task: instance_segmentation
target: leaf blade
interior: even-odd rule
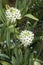
[[[31,14],[26,14],[25,17],[27,17],[37,21],[38,21],[40,20]]]

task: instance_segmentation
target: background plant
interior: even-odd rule
[[[41,2],[37,1],[34,0],[34,1],[30,1],[28,2],[28,0],[23,1],[23,0],[20,1],[20,0],[16,0],[16,3],[15,6],[13,6],[21,10],[21,14],[22,14],[22,19],[17,23],[16,27],[14,27],[14,25],[7,26],[6,22],[7,22],[6,17],[5,17],[5,4],[8,3],[5,1],[3,0],[2,2],[3,2],[3,8],[0,8],[0,52],[1,53],[0,56],[2,58],[1,60],[4,59],[6,60],[4,62],[6,62],[6,61],[12,63],[14,65],[15,64],[15,65],[26,65],[28,64],[31,65],[31,62],[33,64],[34,53],[32,52],[37,49],[38,53],[40,49],[40,44],[39,43],[40,42],[40,37],[42,36],[42,30],[40,32],[38,32],[38,34],[35,32],[35,29],[38,29],[36,27],[39,27],[40,28],[41,25],[40,22],[38,22],[38,19],[34,17],[34,16],[36,16],[37,17],[38,16],[39,19],[41,20],[42,19],[42,17],[39,18],[39,16],[38,16],[39,14],[38,14],[39,12],[36,12],[34,11],[34,8],[36,9],[37,6],[36,6],[36,2],[38,3],[39,2],[39,4],[41,4]],[[18,45],[20,45],[20,41],[18,40],[18,36],[20,32],[23,29],[24,30],[24,29],[31,30],[35,33],[35,39],[34,39],[34,44],[32,46],[30,46],[30,48],[24,48]],[[36,54],[35,55],[36,57],[39,57],[39,54],[36,55]],[[35,4],[36,7],[33,7],[33,4]],[[33,49],[31,51],[30,48],[32,48],[33,47]],[[39,10],[37,10],[38,11],[40,10],[39,6],[38,6]],[[6,57],[6,55],[9,56],[9,58],[8,57]],[[7,47],[6,47],[6,44],[7,44]],[[4,48],[4,45],[6,48]],[[42,46],[41,46],[41,49],[42,49]],[[9,61],[7,61],[7,58]],[[1,64],[3,61],[1,61]],[[30,14],[32,13],[33,15]],[[31,7],[33,7],[32,9]],[[37,15],[35,13],[37,13]],[[13,41],[11,41],[13,39]],[[29,4],[29,3],[31,3]],[[32,20],[32,19],[34,19]],[[43,29],[41,28],[41,29]],[[38,35],[36,36],[36,35]],[[34,48],[34,47],[36,47]],[[16,61],[18,61],[16,62]],[[3,64],[4,65],[4,63]],[[21,4],[22,3],[22,4]],[[40,12],[41,12],[41,11]],[[34,12],[34,13],[33,13]],[[28,14],[29,13],[29,14]],[[33,16],[34,15],[34,16]],[[23,26],[22,26],[23,25]],[[22,27],[23,27],[23,28]],[[4,43],[4,44],[3,44]],[[37,43],[37,44],[36,43]],[[38,48],[37,47],[38,47]],[[4,57],[4,58],[3,58]],[[15,61],[15,62],[14,62]]]

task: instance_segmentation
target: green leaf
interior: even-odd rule
[[[36,21],[32,26],[33,30],[35,28],[38,22]]]
[[[11,64],[5,61],[0,61],[0,64],[5,65],[11,65]]]
[[[4,22],[2,23],[6,22],[6,18],[5,14],[4,9],[0,8],[0,21]]]
[[[31,22],[27,21],[26,22],[25,29],[30,30],[32,30],[31,26]]]
[[[9,28],[10,33],[14,33],[14,25],[11,25],[7,28]]]
[[[13,55],[12,57],[12,61],[11,61],[13,65],[16,65],[17,62],[15,57]]]
[[[31,14],[26,14],[25,17],[27,17],[37,21],[38,21],[40,20]]]
[[[6,34],[6,38],[8,49],[10,49],[10,34],[9,29],[7,29]]]
[[[34,55],[32,54],[34,53],[30,54],[29,63],[29,65],[33,65],[34,61],[33,62]]]
[[[15,7],[21,10],[22,17],[23,15],[24,17],[25,12],[26,14],[28,10],[29,1],[27,0],[16,0]],[[22,4],[21,5],[21,3],[22,3]]]
[[[0,59],[3,58],[11,59],[8,57],[10,56],[8,56],[4,54],[0,54]]]
[[[20,64],[21,65],[22,63],[23,58],[21,49],[16,48],[15,47],[14,52],[16,59],[16,61],[18,65]]]
[[[35,65],[41,65],[39,62],[35,61],[34,64]]]
[[[30,54],[30,52],[28,48],[25,48],[24,60],[24,65],[27,65],[29,60]]]

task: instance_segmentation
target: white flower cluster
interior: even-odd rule
[[[15,24],[16,20],[17,19],[21,19],[21,15],[20,10],[17,9],[13,7],[10,7],[10,8],[6,10],[6,17],[9,22],[14,22]]]
[[[30,31],[26,30],[25,30],[21,32],[20,35],[20,41],[22,42],[22,46],[23,45],[26,47],[31,44],[34,38],[34,33]]]

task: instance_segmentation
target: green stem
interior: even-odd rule
[[[9,30],[7,30],[6,34],[6,38],[8,49],[7,47],[8,51],[10,57],[10,34]]]

